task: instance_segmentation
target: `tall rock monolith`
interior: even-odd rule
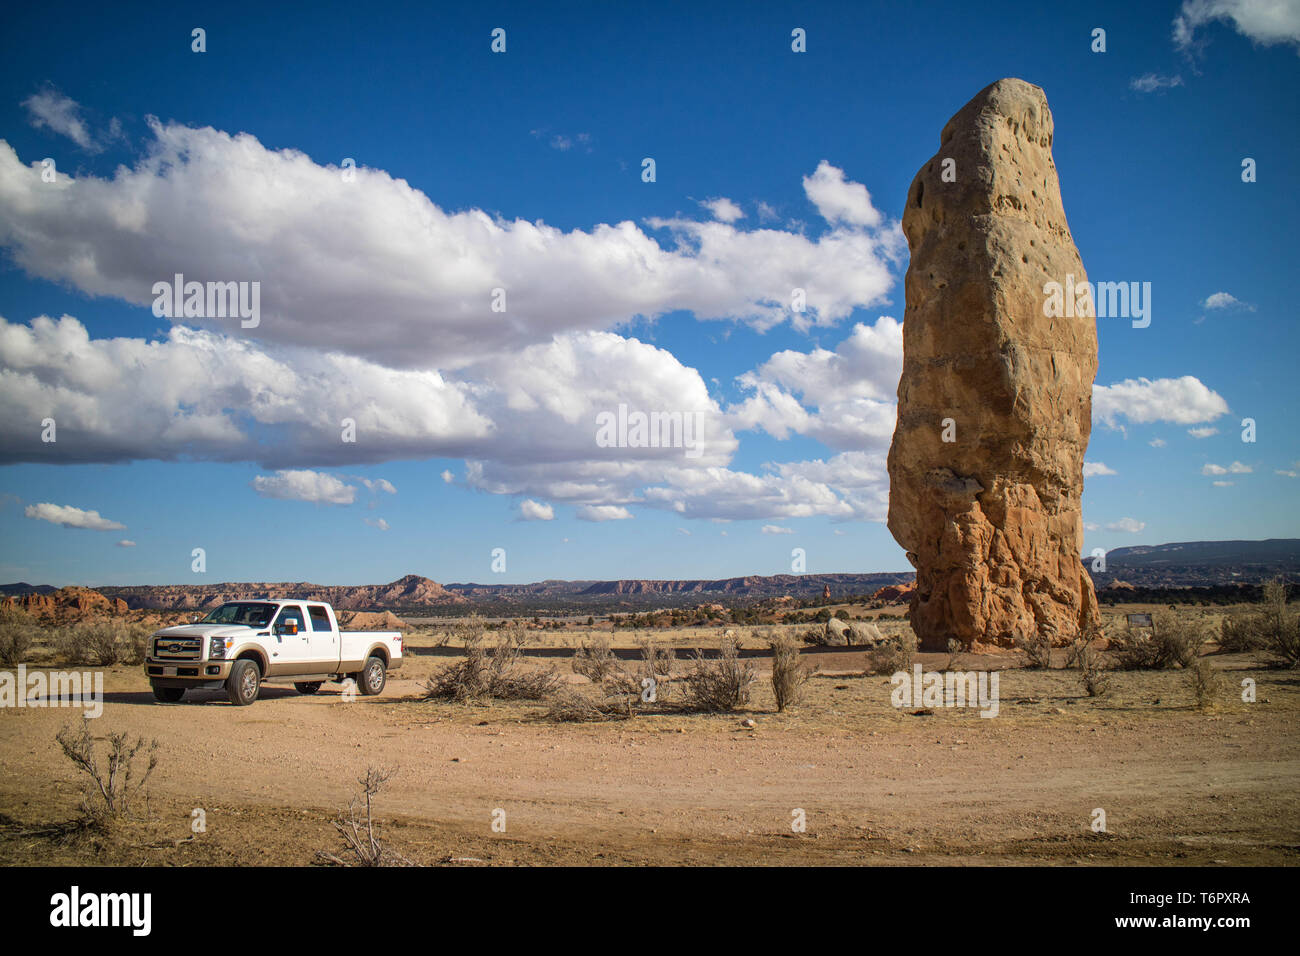
[[[1081,561],[1083,462],[1090,433],[1092,384],[1097,370],[1097,335],[1090,300],[1080,299],[1085,315],[1053,316],[1064,311],[1047,305],[1052,284],[1081,286],[1087,277],[1066,221],[1052,154],[1053,120],[1042,89],[1018,79],[1003,79],[980,92],[943,127],[940,149],[913,179],[902,223],[911,254],[905,285],[904,364],[898,391],[898,417],[888,460],[890,488],[888,527],[917,570],[917,585],[908,614],[923,649],[944,650],[949,639],[1012,646],[1017,637],[1046,634],[1060,645],[1097,621],[1096,593]]]

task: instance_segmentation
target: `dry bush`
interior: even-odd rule
[[[914,632],[909,628],[894,637],[889,656],[886,662],[890,674],[901,671],[911,671],[918,646],[918,640]]]
[[[1075,654],[1075,660],[1080,672],[1080,681],[1089,697],[1102,697],[1109,691],[1110,674],[1105,667],[1104,657],[1089,643],[1084,641]]]
[[[362,794],[352,799],[347,810],[339,813],[333,824],[343,840],[345,850],[350,856],[348,860],[323,850],[316,854],[320,860],[342,866],[358,865],[371,867],[388,866],[410,866],[412,862],[383,843],[376,834],[372,809],[372,799],[394,774],[395,770],[370,767],[358,782],[362,787]]]
[[[89,721],[83,718],[79,734],[68,726],[59,731],[56,738],[64,754],[86,778],[83,791],[82,810],[88,822],[95,825],[102,825],[126,818],[136,798],[141,795],[157,763],[158,741],[153,739],[147,747],[143,738],[137,738],[134,744],[129,744],[126,733],[108,735],[107,765],[101,769],[95,754],[95,742],[89,730]],[[136,758],[143,754],[147,761],[141,775],[136,766]]]
[[[753,665],[742,661],[739,655],[739,643],[733,638],[724,638],[721,643],[720,656],[717,660],[706,659],[698,651],[687,676],[687,706],[694,710],[706,712],[724,712],[733,710],[748,703],[751,688],[758,676]]]
[[[778,712],[784,711],[788,705],[796,703],[801,697],[812,669],[800,659],[799,646],[788,635],[780,634],[771,640],[769,645],[772,652],[772,666],[771,681]]]
[[[893,674],[898,672],[911,670],[918,643],[915,633],[908,627],[900,633],[892,636],[885,644],[869,649],[866,654],[866,672],[870,674]]]
[[[1082,670],[1086,653],[1093,649],[1093,643],[1104,636],[1104,630],[1098,625],[1094,624],[1080,629],[1066,649],[1066,669],[1078,668]]]
[[[1221,651],[1225,653],[1238,653],[1256,651],[1266,648],[1269,643],[1267,630],[1263,625],[1262,616],[1257,614],[1228,614],[1222,619],[1218,643]]]
[[[485,631],[485,623],[478,614],[471,614],[446,626],[434,630],[434,646],[442,647],[452,643],[457,643],[467,647],[477,636],[481,637]]]
[[[947,643],[947,649],[949,656],[943,670],[948,671],[954,670],[957,662],[962,652],[962,645],[960,641],[954,638],[950,638]]]
[[[594,684],[600,684],[618,669],[618,661],[612,650],[610,640],[602,635],[597,635],[588,643],[581,643],[571,660],[571,667],[574,672],[586,677]]]
[[[557,690],[562,685],[562,677],[552,668],[530,668],[522,662],[521,648],[526,639],[518,629],[506,629],[493,647],[486,647],[481,633],[470,634],[465,659],[445,668],[428,679],[425,686],[426,699],[443,699],[461,702],[489,699],[512,700],[540,700]]]
[[[1258,612],[1226,616],[1222,622],[1219,642],[1221,650],[1229,653],[1265,649],[1272,653],[1283,667],[1300,667],[1300,615],[1289,613],[1287,606],[1287,586],[1281,578],[1275,578],[1263,583],[1263,608]]]
[[[1052,652],[1053,648],[1052,639],[1049,634],[1039,632],[1029,636],[1018,635],[1015,640],[1016,646],[1025,653],[1030,668],[1046,670],[1052,668]]]
[[[15,666],[25,661],[38,629],[34,621],[28,613],[18,608],[0,608],[0,664],[7,666]]]
[[[1182,622],[1172,611],[1156,611],[1153,616],[1154,630],[1150,635],[1126,625],[1111,638],[1110,649],[1119,668],[1128,670],[1169,669],[1175,666],[1188,667],[1198,658],[1201,648],[1208,638],[1208,629],[1204,620]]]
[[[119,664],[140,665],[146,656],[151,629],[145,624],[109,619],[80,622],[60,629],[55,635],[55,645],[70,665],[113,666]]]
[[[671,682],[675,674],[677,660],[674,648],[660,646],[656,641],[651,639],[641,642],[641,659],[634,693],[643,694],[647,690],[651,690],[651,699],[646,703],[666,704],[671,696]],[[647,686],[646,680],[652,682]]]
[[[1219,676],[1212,666],[1209,658],[1199,658],[1186,667],[1186,680],[1195,700],[1198,709],[1207,709],[1213,702],[1220,689],[1220,681]]]

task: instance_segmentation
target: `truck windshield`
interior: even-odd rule
[[[263,627],[268,624],[276,605],[267,603],[232,602],[224,604],[210,612],[199,623],[239,625],[254,627]]]

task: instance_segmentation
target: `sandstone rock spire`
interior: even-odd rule
[[[1097,367],[1096,323],[1093,317],[1054,318],[1045,315],[1046,284],[1087,281],[1066,221],[1052,155],[1053,121],[1043,90],[1019,79],[1002,79],[980,92],[943,127],[939,152],[920,169],[911,186],[902,225],[912,254],[905,285],[904,364],[898,391],[898,417],[888,460],[890,491],[888,526],[918,571],[909,617],[924,649],[944,649],[950,638],[1011,646],[1017,636],[1045,633],[1061,644],[1098,619],[1095,592],[1081,561],[1083,464],[1090,432],[1091,390]]]

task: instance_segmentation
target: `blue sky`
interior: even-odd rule
[[[1296,123],[1300,4],[1215,2],[1055,5],[678,4],[496,4],[470,9],[323,7],[310,15],[234,4],[77,10],[58,17],[31,5],[7,13],[0,91],[0,581],[107,584],[240,580],[385,581],[413,571],[445,582],[634,577],[717,577],[788,572],[797,546],[813,572],[905,570],[908,563],[883,524],[906,254],[897,230],[908,187],[952,113],[994,79],[1014,75],[1044,87],[1056,121],[1055,153],[1067,215],[1090,278],[1152,283],[1151,327],[1103,317],[1092,442],[1085,495],[1086,549],[1179,540],[1297,536],[1296,326],[1290,302],[1300,154]],[[710,441],[698,460],[673,450],[594,449],[594,415],[619,405],[700,413]],[[182,270],[190,280],[261,282],[261,324],[250,330],[227,318],[173,321],[153,314],[151,285]],[[811,311],[792,317],[783,289],[806,286]],[[340,442],[341,418],[359,421],[357,443]],[[1242,158],[1256,160],[1257,182],[1241,182]],[[39,441],[45,416],[57,421],[57,441]],[[207,573],[191,573],[194,547],[206,550]],[[807,53],[791,51],[793,28],[807,31]],[[192,28],[206,30],[206,53],[191,51]],[[1241,441],[1243,417],[1256,419],[1257,441]],[[509,305],[493,314],[489,291],[501,287]],[[489,50],[495,27],[506,30],[506,52]],[[506,572],[492,571],[492,549],[506,549]],[[642,182],[643,158],[655,158],[656,182]],[[1106,29],[1106,52],[1091,51],[1095,27]],[[44,158],[54,159],[56,183],[40,181]]]

